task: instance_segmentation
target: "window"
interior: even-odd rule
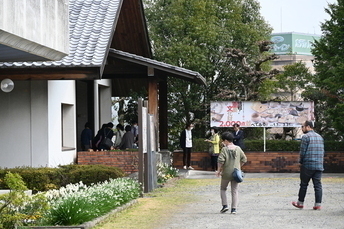
[[[61,122],[62,128],[61,126],[62,138],[62,150],[73,150],[75,149],[74,124],[74,106],[69,104],[62,104],[61,111],[62,112],[61,117]]]

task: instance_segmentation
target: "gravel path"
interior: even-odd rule
[[[199,229],[207,228],[211,229],[226,228],[246,229],[277,228],[287,228],[296,229],[300,228],[315,229],[321,228],[344,229],[344,174],[323,174],[323,199],[322,210],[316,211],[312,209],[314,202],[314,194],[312,182],[309,186],[304,209],[298,209],[292,206],[291,202],[297,200],[297,195],[299,184],[299,174],[281,174],[259,173],[246,174],[245,181],[239,185],[239,202],[238,213],[234,215],[228,212],[223,214],[219,213],[221,206],[219,191],[219,185],[220,179],[215,177],[213,172],[192,171],[188,171],[187,179],[216,179],[219,181],[211,183],[215,185],[202,186],[198,191],[192,191],[197,200],[190,204],[180,207],[180,211],[170,216],[169,220],[157,229],[195,228]],[[229,200],[230,202],[230,195],[228,195]]]

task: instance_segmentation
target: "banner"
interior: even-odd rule
[[[268,102],[250,101],[224,101],[216,102],[211,102],[210,126],[223,127],[232,127],[233,124],[237,123],[242,127],[300,127],[305,121],[309,120],[314,121],[314,103],[301,101],[295,102],[278,102],[272,101]]]

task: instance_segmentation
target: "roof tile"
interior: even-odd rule
[[[119,11],[120,0],[69,0],[69,18],[70,40],[69,54],[60,61],[28,62],[0,62],[0,68],[17,67],[37,67],[72,66],[81,66],[85,65],[90,66],[100,66],[105,63],[107,45],[110,41],[113,23],[115,23],[116,15]]]

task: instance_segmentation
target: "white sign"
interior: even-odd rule
[[[301,101],[295,102],[278,102],[272,101],[268,102],[250,101],[222,101],[218,102],[211,102],[210,120],[211,126],[222,127],[232,127],[233,124],[237,123],[242,127],[300,127],[305,121],[310,120],[314,121],[314,103]]]

